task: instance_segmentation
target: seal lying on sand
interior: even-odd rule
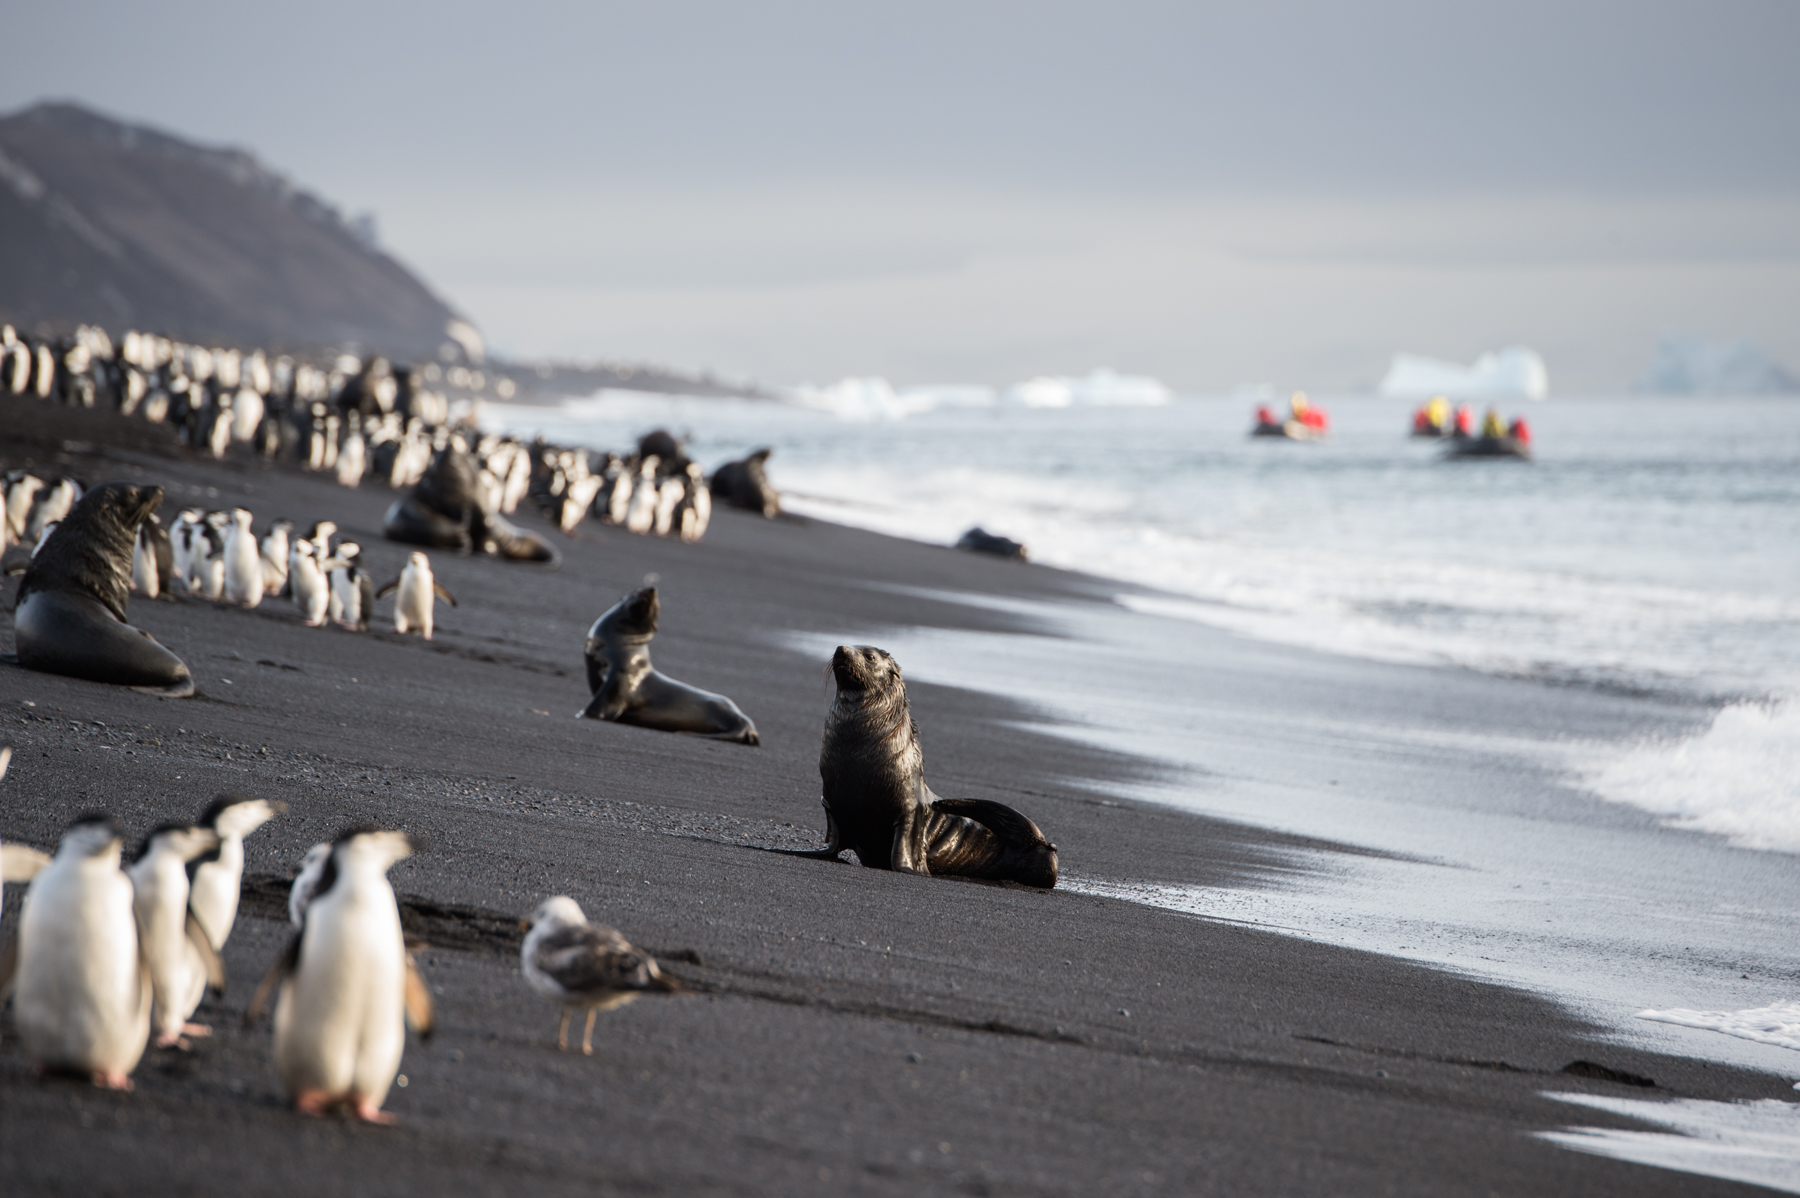
[[[591,628],[585,646],[588,682],[594,696],[576,718],[596,718],[668,731],[689,732],[754,745],[760,744],[754,724],[729,698],[695,688],[662,675],[652,666],[647,646],[655,634],[659,612],[658,590],[647,587],[628,595],[602,615]]]
[[[148,690],[169,697],[189,697],[196,691],[189,669],[178,657],[124,619],[132,580],[133,553],[140,523],[162,501],[162,488],[113,483],[90,490],[61,522],[32,559],[20,586],[13,620],[19,664],[31,669]]]
[[[863,865],[910,873],[948,875],[1014,882],[1048,889],[1056,885],[1058,853],[1031,820],[1004,805],[986,800],[940,800],[924,782],[922,751],[898,665],[886,651],[866,646],[839,646],[830,663],[839,691],[825,722],[820,764],[828,826],[826,848],[801,855],[835,859],[845,848],[854,850]]]
[[[476,464],[467,454],[449,446],[436,454],[410,495],[396,501],[384,516],[384,533],[390,540],[465,553],[479,551],[514,560],[560,564],[560,553],[543,538],[518,528],[498,512],[496,488],[482,488]]]
[[[765,518],[773,518],[781,512],[779,496],[766,477],[766,462],[773,450],[763,447],[742,460],[725,463],[715,471],[710,481],[711,492],[728,505],[741,509],[760,512]]]

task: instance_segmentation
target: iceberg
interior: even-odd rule
[[[1756,344],[1749,341],[1712,341],[1695,336],[1665,335],[1659,340],[1654,358],[1645,373],[1633,384],[1635,392],[1668,395],[1755,395],[1800,393],[1800,379],[1787,371]]]
[[[1041,376],[1016,385],[1006,392],[1005,399],[1009,404],[1034,408],[1066,408],[1076,406],[1163,406],[1171,401],[1172,393],[1166,385],[1154,378],[1124,375],[1102,367],[1083,378]]]
[[[1440,394],[1455,399],[1545,399],[1548,393],[1547,370],[1539,353],[1524,347],[1512,347],[1481,355],[1471,367],[1408,354],[1396,354],[1377,391],[1385,397],[1425,398]]]

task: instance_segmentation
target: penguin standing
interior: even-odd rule
[[[157,1047],[189,1048],[187,1036],[210,1036],[209,1026],[187,1022],[210,986],[222,994],[224,987],[223,968],[216,950],[190,908],[189,862],[218,846],[219,838],[215,831],[194,825],[168,824],[152,831],[128,873],[134,889],[140,951],[149,977],[153,999],[152,1023]]]
[[[639,476],[633,488],[624,522],[628,530],[635,533],[648,533],[654,525],[660,490],[655,478],[660,459],[653,454],[644,458],[639,468]]]
[[[26,472],[19,471],[8,474],[6,490],[5,517],[11,541],[16,544],[25,544],[28,517],[38,495],[45,485],[44,481]]]
[[[290,549],[288,579],[291,597],[308,627],[317,627],[325,623],[329,604],[329,583],[320,565],[313,542],[304,539],[295,542]]]
[[[677,531],[681,540],[686,543],[695,543],[702,539],[709,524],[711,511],[711,495],[702,470],[698,463],[690,462],[686,470],[685,494],[676,512]]]
[[[33,879],[20,920],[13,1019],[27,1056],[45,1068],[83,1074],[105,1088],[131,1089],[130,1074],[140,1059],[148,1040],[151,990],[140,959],[131,880],[120,869],[121,834],[109,816],[97,812],[79,817],[66,831],[51,862]]]
[[[342,542],[338,548],[337,555],[330,563],[330,590],[328,606],[330,619],[342,627],[357,631],[369,630],[374,600],[373,585],[360,563],[360,546],[352,542]]]
[[[206,513],[190,534],[191,551],[189,569],[189,591],[215,601],[224,597],[224,530],[230,519],[227,513],[214,511]]]
[[[259,546],[259,555],[261,559],[265,594],[278,597],[286,594],[289,554],[289,541],[293,526],[292,521],[280,519],[273,522],[268,533],[262,539]]]
[[[190,886],[189,905],[212,947],[222,951],[231,933],[239,903],[244,857],[243,838],[286,809],[285,803],[237,794],[223,794],[211,803],[200,818],[198,826],[211,829],[219,837],[216,848],[191,862],[188,867]]]
[[[607,470],[611,477],[610,488],[607,493],[603,517],[606,522],[615,525],[625,525],[633,495],[633,471],[629,462],[619,462]]]
[[[231,523],[225,534],[222,566],[224,598],[231,603],[251,610],[257,607],[264,597],[265,583],[259,546],[251,527],[254,515],[244,508],[234,508],[230,514]]]
[[[171,549],[171,582],[178,583],[184,592],[189,591],[189,585],[192,574],[193,541],[202,513],[198,508],[186,508],[179,513],[169,534]]]
[[[133,588],[148,598],[172,597],[170,590],[173,561],[171,538],[154,512],[140,523],[133,553]]]
[[[327,520],[315,522],[309,529],[306,539],[313,543],[316,560],[322,564],[331,559],[331,538],[338,532],[335,523]]]
[[[84,491],[74,480],[64,477],[48,485],[38,495],[30,510],[20,542],[36,544],[40,541],[46,526],[60,521],[68,515]]]
[[[259,1000],[271,986],[280,986],[274,1018],[274,1059],[294,1107],[302,1113],[320,1115],[340,1107],[367,1123],[393,1123],[395,1117],[380,1110],[400,1066],[407,1022],[428,1036],[431,1020],[429,993],[410,968],[396,900],[385,873],[415,849],[403,832],[359,827],[334,839],[315,894],[303,911],[303,927],[264,984]],[[261,1008],[253,1002],[251,1016]]]
[[[395,591],[394,630],[402,635],[416,628],[427,642],[432,639],[434,626],[434,599],[440,596],[453,607],[457,606],[456,600],[433,576],[428,557],[424,552],[414,551],[399,577],[384,585],[376,594],[376,599]]]
[[[337,480],[340,485],[349,488],[355,488],[359,486],[365,471],[366,445],[358,414],[352,413],[347,416],[347,428],[337,455],[335,466]]]
[[[663,480],[658,488],[654,530],[656,536],[668,536],[673,527],[676,509],[685,497],[687,479],[685,474],[671,476]]]

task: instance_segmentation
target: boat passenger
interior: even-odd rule
[[[1507,434],[1507,428],[1495,408],[1490,406],[1483,419],[1481,430],[1481,438],[1496,440],[1504,438]]]

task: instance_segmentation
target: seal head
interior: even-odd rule
[[[702,690],[663,675],[652,667],[648,646],[657,629],[660,607],[657,588],[647,587],[625,596],[593,623],[584,647],[588,683],[594,695],[577,717],[600,719],[668,731],[687,732],[756,745],[760,743],[754,724],[730,698]]]

